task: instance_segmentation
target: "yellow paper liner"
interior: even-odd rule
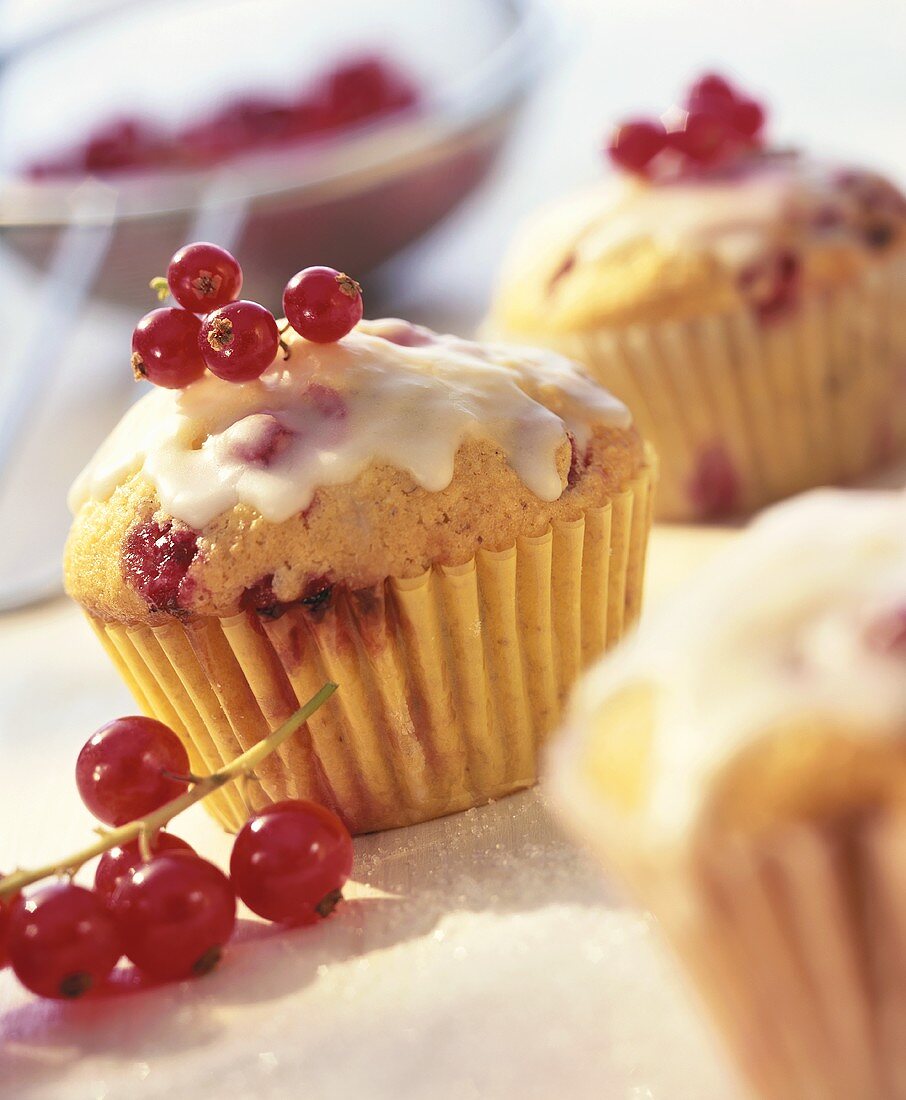
[[[566,696],[580,671],[623,634],[639,615],[653,492],[653,465],[643,475],[607,505],[500,552],[481,551],[465,565],[433,568],[415,579],[391,579],[369,590],[335,591],[331,607],[320,611],[293,606],[275,620],[244,612],[228,618],[128,627],[94,618],[93,625],[143,711],[171,725],[188,745],[194,768],[206,772],[235,757],[276,727],[330,678],[341,690],[258,770],[256,782],[223,789],[210,809],[226,827],[236,829],[258,803],[290,797],[312,798],[336,809],[356,833],[404,825],[471,807],[535,783],[539,743],[556,725]]]
[[[738,481],[737,512],[749,512],[769,502],[813,486],[845,482],[906,454],[906,260],[875,266],[847,286],[804,295],[795,313],[786,318],[762,324],[748,307],[691,320],[575,334],[552,341],[559,351],[584,363],[593,374],[629,406],[642,436],[653,443],[662,461],[657,515],[668,520],[700,519],[690,489],[703,454],[716,447],[726,453]]]
[[[728,841],[700,846],[688,877],[667,881],[650,876],[640,891],[693,977],[745,1077],[762,1100],[901,1100],[906,1096],[906,812],[885,810],[834,825],[794,824],[756,841]]]

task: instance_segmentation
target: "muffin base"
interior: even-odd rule
[[[809,487],[846,482],[906,454],[906,259],[877,264],[848,286],[804,294],[793,313],[763,322],[747,307],[708,317],[580,333],[549,341],[557,350],[577,360],[630,407],[641,434],[655,445],[663,465],[656,515],[663,520],[698,520],[748,512]]]
[[[89,620],[144,712],[169,724],[187,744],[193,769],[203,773],[218,768],[264,737],[328,680],[337,681],[340,690],[307,724],[259,767],[254,782],[226,787],[208,801],[212,813],[228,829],[237,829],[256,806],[286,798],[311,798],[335,809],[356,833],[410,824],[484,803],[535,783],[540,742],[556,725],[566,696],[581,670],[621,637],[639,615],[653,494],[653,470],[652,465],[607,505],[499,552],[482,551],[462,566],[436,566],[415,579],[397,579],[360,591],[338,591],[326,611],[293,605],[277,618],[264,619],[253,613],[152,626]]]
[[[766,1100],[902,1100],[906,1090],[906,813],[887,810],[831,825],[796,824],[784,827],[760,840],[702,844],[696,853],[691,878],[670,885],[652,880],[643,892],[699,987],[737,1061],[758,1096]]]

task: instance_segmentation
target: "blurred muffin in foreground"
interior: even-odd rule
[[[626,407],[564,359],[548,353],[470,343],[393,320],[364,322],[337,342],[312,343],[282,326],[284,348],[260,378],[237,385],[208,374],[180,389],[156,389],[128,413],[76,484],[71,500],[75,518],[66,553],[66,582],[145,711],[180,732],[199,771],[212,770],[267,734],[329,678],[340,684],[338,693],[260,772],[265,799],[310,798],[334,808],[356,832],[403,825],[475,805],[535,782],[537,746],[558,720],[562,701],[581,668],[617,639],[638,614],[650,513],[651,461]],[[245,820],[249,789],[220,791],[219,816],[231,828]]]
[[[503,266],[487,327],[489,335],[551,346],[584,363],[591,373],[629,405],[643,434],[654,443],[664,463],[657,514],[666,519],[699,520],[746,512],[801,489],[853,478],[906,453],[906,199],[892,184],[871,171],[817,161],[797,150],[774,149],[762,141],[763,109],[714,75],[701,78],[688,93],[685,109],[661,120],[629,122],[615,133],[610,153],[621,173],[540,212],[519,231]]]
[[[905,1096],[906,968],[906,496],[825,490],[770,510],[671,605],[647,621],[636,635],[587,675],[573,699],[565,735],[553,748],[551,782],[563,817],[655,914],[692,975],[746,1075],[765,1099],[879,1100]]]

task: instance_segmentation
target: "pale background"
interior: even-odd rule
[[[556,835],[534,793],[453,819],[357,842],[356,900],[319,929],[274,935],[249,920],[223,968],[204,981],[90,1005],[57,1006],[36,1002],[0,973],[0,1096],[84,1100],[201,1095],[232,1100],[310,1095],[411,1098],[606,1097],[610,1100],[738,1100],[705,1027],[658,947],[649,918],[620,904],[594,867]],[[550,68],[492,181],[443,227],[394,265],[387,282],[394,312],[465,331],[479,320],[501,249],[520,217],[539,201],[601,171],[597,150],[608,121],[628,111],[662,109],[702,66],[727,68],[770,102],[778,136],[875,165],[906,181],[906,3],[888,2],[681,0],[563,3],[571,19]],[[80,745],[98,724],[133,707],[77,615],[61,601],[0,618],[0,867],[32,863],[79,845],[92,825],[73,794],[72,763]],[[76,332],[57,332],[47,317],[45,355],[66,363],[18,464],[13,489],[0,496],[0,579],[19,569],[40,584],[52,582],[66,521],[62,495],[71,474],[130,395],[125,350],[134,317],[96,306]],[[655,540],[654,599],[709,553],[723,535],[661,531]],[[7,352],[34,288],[21,265],[0,264],[0,329]],[[201,812],[192,812],[178,829],[212,858],[225,862],[229,844]],[[12,0],[2,14],[9,34],[39,9],[35,0]],[[0,350],[0,399],[7,383]]]

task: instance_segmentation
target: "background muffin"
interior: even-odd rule
[[[569,734],[555,749],[553,780],[563,815],[654,912],[695,978],[743,1069],[764,1098],[902,1096],[906,1084],[901,1039],[906,1021],[901,979],[906,962],[906,886],[902,855],[906,833],[906,496],[825,492],[779,507],[766,515],[671,606],[645,624],[633,639],[589,674],[579,690],[568,721]]]
[[[670,134],[658,123],[635,122],[618,131],[613,151],[625,169],[628,147],[633,170],[564,199],[531,220],[518,234],[504,264],[487,328],[491,334],[549,345],[579,360],[630,406],[642,432],[653,441],[664,462],[658,514],[669,519],[701,519],[747,511],[804,488],[854,477],[906,452],[906,327],[906,200],[892,184],[869,171],[815,161],[801,152],[765,148],[761,143],[759,106],[743,99],[716,76],[696,83]],[[739,111],[759,128],[749,135],[730,128]]]
[[[238,387],[209,375],[182,390],[156,390],[132,408],[73,488],[74,523],[66,551],[67,590],[83,607],[144,709],[177,728],[205,769],[226,760],[265,734],[330,677],[341,689],[260,778],[266,798],[312,797],[333,807],[358,831],[403,824],[470,806],[534,782],[537,743],[557,721],[562,700],[581,667],[617,638],[638,613],[649,515],[650,463],[626,408],[560,357],[442,337],[399,321],[365,322],[339,343],[316,345],[286,332],[286,353],[259,380]],[[235,826],[247,811],[238,792],[224,792],[219,809],[224,822]]]

